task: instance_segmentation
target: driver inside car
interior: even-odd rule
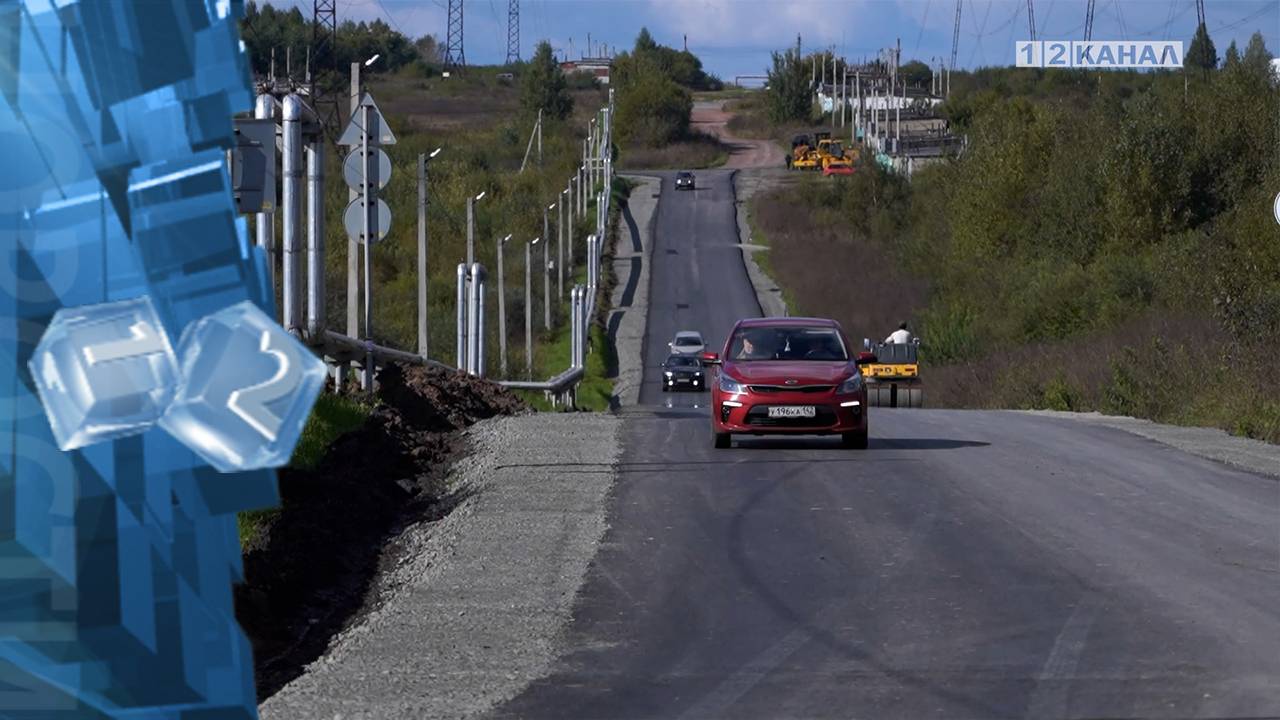
[[[773,339],[769,333],[761,332],[743,334],[739,350],[734,356],[738,359],[753,360],[772,359],[774,355],[772,344]]]

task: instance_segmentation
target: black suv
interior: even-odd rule
[[[675,181],[675,189],[678,190],[684,189],[695,190],[695,178],[692,172],[686,171],[681,171],[676,174]]]

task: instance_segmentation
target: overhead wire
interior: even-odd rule
[[[1122,35],[1128,38],[1128,33],[1119,0],[1113,0],[1113,7],[1114,5],[1116,15],[1120,25]]]
[[[993,0],[988,0],[988,5],[981,24],[977,29],[979,31],[973,36],[977,39],[968,64],[973,67],[975,58],[981,50],[983,61],[985,64],[985,49],[984,51],[982,40],[993,3]],[[970,0],[970,6],[972,11],[973,0]],[[972,12],[971,14],[971,25],[972,23]]]
[[[920,23],[920,27],[912,54],[912,58],[917,57],[922,38],[931,6],[932,0],[927,0],[922,18]]]

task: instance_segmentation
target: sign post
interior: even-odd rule
[[[351,189],[357,194],[344,213],[344,225],[350,238],[363,246],[364,311],[362,336],[367,345],[371,344],[373,332],[371,251],[374,244],[385,237],[389,229],[391,218],[389,207],[376,194],[390,179],[391,163],[381,146],[395,144],[396,139],[370,94],[365,93],[338,140],[339,145],[353,148],[344,162],[344,178]],[[373,359],[371,351],[366,354],[362,385],[367,392],[373,389]]]

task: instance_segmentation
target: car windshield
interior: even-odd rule
[[[736,331],[730,343],[730,356],[735,360],[747,361],[762,360],[847,361],[849,356],[839,333],[834,328],[824,327],[785,326],[781,327],[753,327],[741,328]]]
[[[692,173],[686,172],[680,172],[677,177],[684,179],[688,179],[693,177]]]
[[[700,367],[700,362],[695,358],[688,356],[673,355],[668,358],[665,364],[671,367]]]
[[[675,339],[674,345],[682,347],[698,346],[703,344],[700,338],[693,336],[680,336]]]

